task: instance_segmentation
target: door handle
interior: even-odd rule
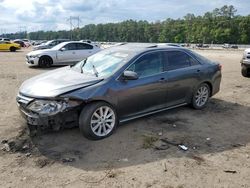
[[[72,52],[72,54],[75,54],[75,52]]]
[[[157,81],[160,83],[161,83],[165,82],[165,78],[159,78],[161,79]]]
[[[199,69],[197,69],[198,74],[201,70]]]

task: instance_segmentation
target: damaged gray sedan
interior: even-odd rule
[[[221,79],[221,66],[187,49],[178,47],[151,45],[153,44],[125,44],[104,50],[84,60],[73,66],[57,69],[34,77],[24,82],[20,88],[17,98],[17,103],[21,113],[25,118],[30,126],[40,129],[46,129],[50,128],[56,130],[63,128],[78,126],[83,135],[90,139],[101,139],[109,136],[113,133],[119,122],[123,122],[169,109],[185,105],[190,104],[196,109],[201,109],[205,107],[210,97],[219,91]]]

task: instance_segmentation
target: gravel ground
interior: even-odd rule
[[[240,73],[240,61],[243,51],[237,50],[196,50],[201,54],[222,64],[223,77],[220,92],[211,99],[206,109],[198,111],[188,107],[183,107],[136,120],[121,125],[112,137],[99,141],[89,141],[82,136],[77,128],[55,132],[51,132],[38,136],[29,136],[24,120],[19,115],[15,100],[18,89],[23,81],[33,76],[53,69],[28,68],[25,64],[25,54],[29,51],[26,49],[17,53],[0,52],[0,138],[1,142],[0,161],[0,187],[162,187],[167,188],[180,187],[250,187],[250,125],[249,121],[250,103],[250,79],[242,77]],[[183,151],[172,145],[166,144],[160,140],[161,138],[184,144],[188,147],[188,151]]]

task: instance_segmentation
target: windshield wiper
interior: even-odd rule
[[[92,64],[92,67],[94,71],[95,76],[98,77],[98,73],[99,74],[95,66]]]
[[[99,74],[96,68],[93,64],[94,63],[90,62],[92,66],[95,76],[98,77],[98,73]],[[83,73],[83,68],[86,63],[87,59],[86,58],[80,67],[81,73]]]
[[[85,64],[87,60],[86,58],[80,67],[81,74],[82,72],[83,74],[83,67]]]

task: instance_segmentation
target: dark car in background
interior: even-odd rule
[[[62,68],[36,76],[24,82],[20,88],[17,98],[17,103],[22,114],[26,119],[29,125],[38,129],[49,128],[57,130],[63,127],[79,126],[81,132],[89,139],[102,139],[112,134],[117,126],[119,122],[123,122],[155,113],[189,104],[190,104],[196,109],[201,109],[205,107],[210,97],[217,93],[220,89],[221,75],[221,66],[205,58],[194,52],[184,48],[168,46],[161,46],[149,44],[125,44],[118,46],[106,49],[93,55],[73,66]]]
[[[19,39],[14,40],[13,42],[18,44],[22,47],[25,47],[25,42]]]
[[[67,42],[70,40],[68,39],[55,39],[57,40],[53,40],[47,41],[47,42],[33,47],[33,50],[36,50],[49,49],[63,42]]]

